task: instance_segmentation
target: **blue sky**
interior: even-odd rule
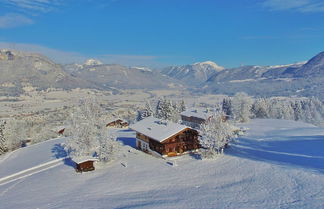
[[[285,64],[307,60],[318,53],[324,50],[324,2],[320,0],[0,0],[0,47],[34,51],[40,52],[61,63],[80,62],[89,57],[95,57],[107,63],[118,63],[126,65],[140,65],[156,67],[171,65],[180,65],[209,60],[213,61],[225,67],[233,67],[250,64],[263,65],[270,65]]]

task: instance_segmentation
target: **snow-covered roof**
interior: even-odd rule
[[[98,159],[93,157],[85,156],[82,156],[78,157],[73,157],[72,159],[75,163],[79,164],[87,161],[98,161]]]
[[[206,120],[207,119],[211,116],[212,116],[213,111],[212,113],[212,111],[208,111],[207,109],[197,108],[190,108],[183,112],[181,112],[181,115],[188,117],[193,117],[202,119]]]
[[[136,131],[157,141],[161,142],[170,137],[189,127],[179,124],[168,121],[163,121],[163,120],[152,117],[148,117],[134,124],[130,125],[131,129]]]

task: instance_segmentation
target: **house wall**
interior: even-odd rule
[[[198,137],[198,132],[194,130],[190,129],[187,129],[175,135],[166,140],[161,143],[148,137],[149,147],[149,149],[154,151],[162,155],[167,155],[171,153],[177,154],[178,153],[182,153],[188,151],[197,149],[200,147]]]
[[[164,148],[164,154],[173,153],[181,153],[192,150],[198,149],[199,147],[198,132],[194,130],[190,129],[186,129],[186,130],[174,136],[163,142]]]
[[[90,171],[95,169],[93,163],[93,161],[86,161],[78,164],[76,164],[76,167],[77,171],[81,172]]]
[[[147,141],[143,141],[143,140],[137,138],[136,141],[136,147],[141,150],[145,152],[149,152],[150,151],[150,147],[148,142]]]
[[[205,122],[205,120],[201,118],[191,117],[189,117],[181,115],[181,120],[183,121],[199,124],[201,124]]]

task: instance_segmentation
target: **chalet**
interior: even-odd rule
[[[91,171],[95,170],[94,163],[98,160],[95,158],[76,158],[72,160],[75,162],[75,168],[77,172],[84,172]]]
[[[124,121],[121,119],[116,119],[118,120],[114,120],[106,124],[106,127],[121,128],[127,128],[129,124],[127,123],[129,122]]]
[[[181,117],[181,119],[183,122],[185,124],[189,126],[194,128],[198,128],[201,124],[205,123],[213,114],[213,111],[209,111],[208,109],[194,108],[192,108],[180,113]]]
[[[136,144],[137,148],[143,151],[160,156],[174,156],[191,151],[198,149],[200,147],[198,137],[198,132],[191,128],[184,125],[178,124],[168,121],[163,121],[159,119],[153,117],[149,117],[129,126],[132,130],[136,131]]]

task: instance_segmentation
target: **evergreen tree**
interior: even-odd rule
[[[222,104],[222,111],[225,113],[226,117],[231,118],[233,117],[233,111],[232,102],[230,98],[224,98]]]
[[[186,108],[184,100],[181,100],[178,105],[178,112],[180,113],[186,111]]]
[[[294,108],[293,106],[294,112],[294,120],[299,121],[297,120],[301,120],[302,116],[302,106],[300,101],[295,101]]]
[[[153,116],[153,111],[150,103],[148,102],[150,101],[146,101],[145,106],[146,107],[142,110],[139,110],[137,114],[137,119],[135,120],[139,121],[143,119],[148,117]]]
[[[266,99],[262,98],[258,99],[257,99],[252,106],[251,111],[254,115],[254,117],[259,118],[267,118],[269,117],[269,113],[268,110],[269,112],[268,101]]]

